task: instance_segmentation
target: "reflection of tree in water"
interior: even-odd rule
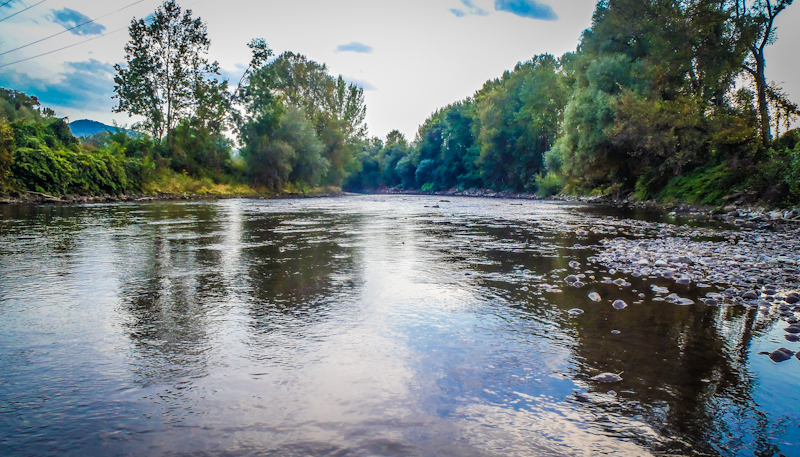
[[[289,343],[293,338],[304,339],[307,335],[297,328],[326,320],[331,314],[340,313],[339,308],[354,301],[356,288],[362,283],[361,274],[357,267],[355,240],[359,222],[355,216],[309,213],[296,213],[287,215],[277,214],[266,217],[250,218],[243,223],[247,244],[254,246],[242,251],[242,262],[246,267],[249,286],[248,304],[254,343],[263,347]],[[280,335],[271,335],[277,331]]]
[[[206,374],[210,346],[208,326],[227,296],[227,286],[220,267],[220,251],[203,248],[218,242],[225,227],[217,218],[221,217],[212,205],[170,205],[156,208],[146,216],[153,225],[145,224],[115,240],[118,255],[128,263],[120,267],[120,296],[126,317],[124,325],[133,344],[133,370],[143,385],[171,383],[190,377]],[[185,221],[179,224],[160,224],[160,222]]]
[[[618,393],[619,401],[587,403],[592,408],[606,409],[610,412],[642,418],[667,440],[653,446],[662,451],[699,452],[716,454],[721,449],[731,451],[744,436],[752,437],[753,443],[738,443],[745,447],[738,450],[755,448],[769,456],[775,448],[768,438],[774,427],[753,401],[754,378],[748,371],[748,348],[752,340],[756,312],[739,307],[719,308],[702,305],[682,306],[646,299],[644,303],[618,311],[603,303],[593,306],[582,306],[587,312],[579,318],[575,333],[574,359],[586,362],[576,365],[576,379],[589,385],[591,390],[602,392],[612,389]],[[630,291],[621,291],[613,286],[603,287],[592,287],[604,297],[620,298],[631,304],[639,298]],[[601,372],[622,373],[623,381],[611,384],[602,384],[588,379]],[[620,334],[612,335],[611,330],[619,330]],[[639,289],[648,287],[644,282]]]
[[[755,379],[748,369],[749,348],[752,339],[769,331],[773,321],[757,318],[757,313],[740,307],[721,308],[707,307],[701,303],[687,307],[652,300],[651,281],[628,280],[635,283],[632,287],[622,288],[586,280],[591,284],[579,289],[568,287],[562,279],[566,275],[594,268],[598,279],[609,274],[586,262],[593,250],[567,248],[579,243],[586,245],[596,244],[602,236],[577,237],[572,233],[553,232],[534,223],[523,225],[510,221],[493,221],[466,226],[443,221],[424,221],[424,232],[439,256],[458,268],[479,273],[471,281],[482,289],[507,299],[509,306],[525,313],[515,315],[522,320],[529,314],[539,322],[555,321],[566,332],[561,338],[574,338],[571,367],[576,371],[575,379],[601,395],[580,395],[574,404],[583,405],[612,436],[625,436],[659,452],[716,454],[722,452],[755,451],[756,455],[776,455],[775,435],[781,425],[773,423],[754,401]],[[609,418],[617,416],[641,418],[666,439],[660,443],[653,443],[633,430],[623,430]],[[520,291],[520,286],[533,286],[537,281],[555,283],[564,292],[538,296],[533,290]],[[588,379],[602,372],[622,373],[623,382],[602,385]],[[527,332],[532,344],[543,337],[540,326],[515,326],[514,331]],[[621,312],[612,308],[608,299],[624,299],[630,306]],[[674,284],[666,284],[681,294],[697,300],[700,290],[677,290]],[[539,280],[522,280],[514,273],[523,267]],[[569,318],[564,311],[576,307],[586,312],[577,318]],[[605,300],[594,304],[586,296],[596,290]],[[570,268],[567,263],[572,259],[582,262],[581,271]],[[642,304],[632,304],[640,299],[637,292],[645,292],[647,297]],[[614,389],[618,402],[604,392]],[[557,315],[551,312],[553,306],[561,311]],[[558,270],[558,280],[549,275]],[[620,335],[612,335],[611,330],[620,330]]]

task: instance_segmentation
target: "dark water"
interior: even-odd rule
[[[313,200],[203,202],[0,208],[0,455],[445,455],[800,455],[800,360],[776,364],[757,352],[800,344],[784,341],[781,323],[740,306],[682,306],[652,300],[651,280],[630,277],[627,289],[599,282],[603,266],[588,262],[603,238],[658,236],[636,221],[614,220],[617,230],[598,229],[579,236],[575,229],[608,226],[605,213],[576,206],[486,199],[368,196]],[[571,260],[597,271],[599,279],[578,290],[564,284]],[[603,372],[622,373],[620,382],[605,385],[589,378]],[[616,311],[607,299],[624,299],[632,306]],[[682,294],[697,297],[705,293],[689,285]],[[598,304],[586,298],[594,290],[604,297]],[[574,307],[586,312],[575,317],[566,312]]]

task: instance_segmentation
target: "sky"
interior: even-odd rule
[[[487,81],[540,53],[558,55],[575,50],[582,31],[590,26],[596,0],[314,0],[225,0],[182,0],[177,3],[207,23],[211,45],[209,59],[219,61],[224,76],[237,83],[250,59],[247,43],[253,38],[264,38],[277,55],[288,50],[326,64],[333,75],[341,75],[365,89],[369,134],[382,137],[395,128],[412,140],[419,125],[437,109],[472,95]],[[42,103],[72,121],[85,118],[127,126],[136,121],[123,113],[113,113],[113,64],[123,62],[128,25],[132,18],[148,17],[163,1],[157,0],[10,0],[0,1],[0,86],[38,96]],[[792,5],[777,18],[779,42],[767,49],[767,77],[780,83],[792,99],[800,102],[800,59],[796,59],[800,30],[800,5]],[[98,19],[93,23],[68,30],[91,19]]]

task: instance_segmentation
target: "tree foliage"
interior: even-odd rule
[[[125,47],[125,65],[115,64],[115,98],[119,101],[114,112],[124,112],[144,118],[135,127],[150,134],[156,141],[160,141],[171,132],[182,119],[197,117],[209,128],[221,130],[228,112],[226,104],[229,99],[226,81],[218,82],[219,68],[217,62],[209,63],[206,57],[210,44],[205,25],[200,18],[193,18],[191,9],[183,12],[174,0],[165,1],[148,19],[133,19],[129,27],[130,40]]]

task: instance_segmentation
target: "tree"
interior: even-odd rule
[[[0,190],[4,190],[9,187],[10,170],[13,160],[13,154],[14,140],[13,131],[4,118],[0,117]]]
[[[766,64],[765,53],[766,47],[774,43],[777,38],[775,20],[780,13],[793,3],[793,0],[756,0],[748,6],[748,0],[735,0],[734,11],[742,31],[743,38],[748,39],[749,55],[742,66],[743,70],[751,76],[756,87],[756,91],[760,121],[760,130],[763,143],[768,144],[771,140],[769,107],[769,85],[765,75]]]
[[[217,62],[209,63],[206,57],[210,45],[205,24],[198,18],[192,18],[192,10],[182,11],[174,0],[168,0],[148,19],[133,19],[129,27],[130,41],[125,45],[126,65],[116,64],[114,98],[119,101],[113,112],[126,112],[131,116],[141,116],[145,119],[133,126],[149,133],[159,142],[183,119],[199,114],[212,122],[218,123],[223,114],[202,103],[210,94],[220,100],[219,94],[227,93],[227,82],[218,82],[219,68]]]

